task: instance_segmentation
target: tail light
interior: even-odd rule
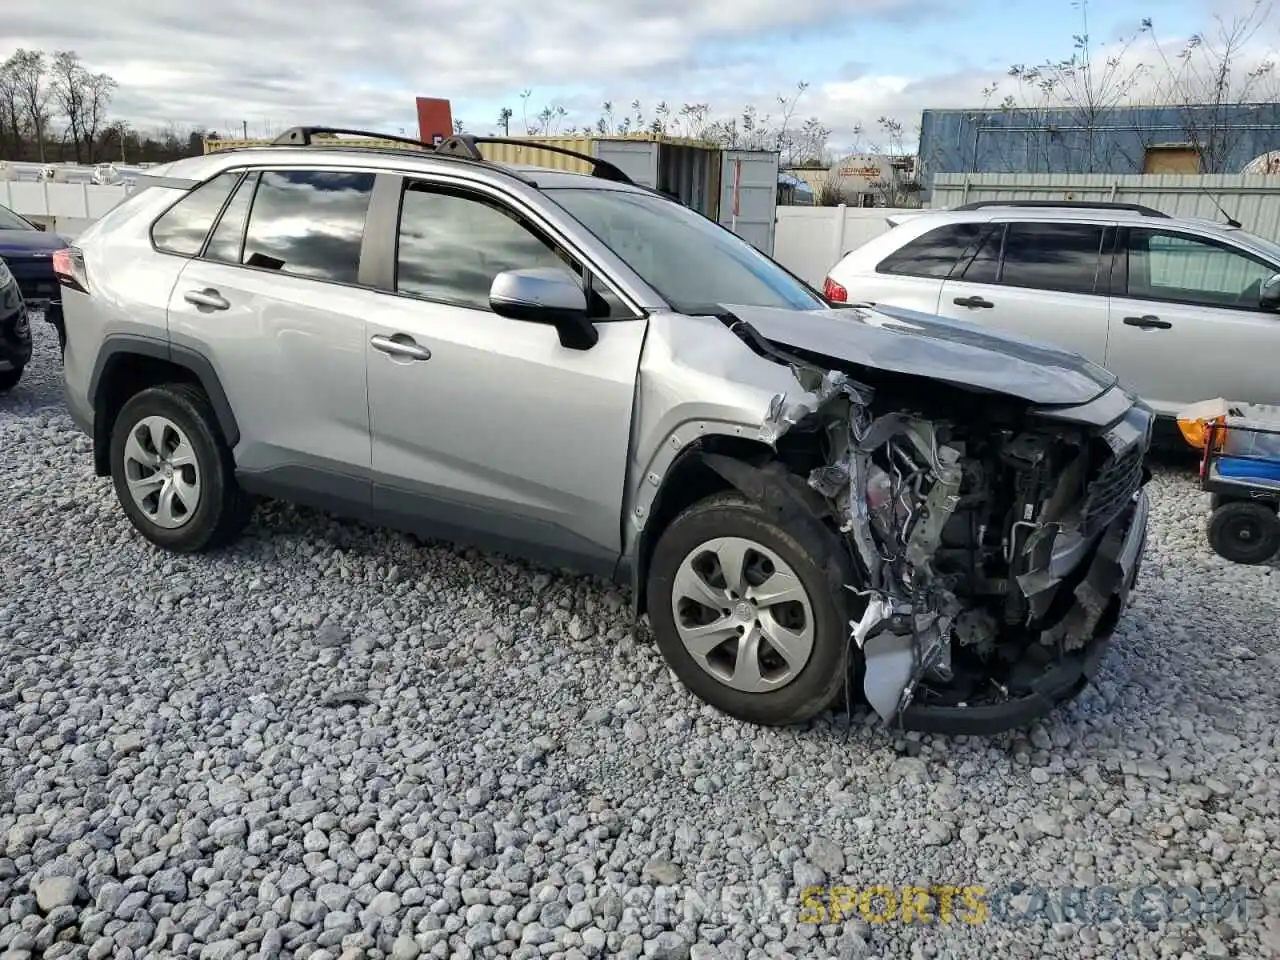
[[[848,290],[829,276],[825,278],[823,290],[824,296],[830,301],[843,303],[848,302]]]
[[[90,288],[82,251],[74,246],[55,251],[52,258],[53,268],[59,282],[62,286],[67,287],[87,293]]]

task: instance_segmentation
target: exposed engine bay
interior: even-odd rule
[[[1083,687],[1101,655],[1094,642],[1109,635],[1140,561],[1141,545],[1129,531],[1146,517],[1141,496],[1149,419],[1096,429],[1079,423],[1055,423],[1028,415],[1027,405],[1004,397],[938,389],[939,385],[896,378],[873,385],[851,375],[805,362],[791,363],[805,396],[776,396],[761,433],[828,503],[832,519],[845,536],[863,582],[847,585],[857,598],[849,639],[862,654],[864,696],[882,720],[920,729],[976,733],[1005,728],[1019,712],[1040,713],[1043,702]],[[821,462],[806,462],[802,451],[821,450]]]

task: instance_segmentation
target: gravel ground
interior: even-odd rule
[[[644,634],[632,636],[624,596],[600,584],[277,506],[262,511],[238,547],[210,558],[174,558],[151,549],[129,527],[106,480],[92,477],[88,445],[62,410],[53,343],[46,335],[24,385],[0,402],[0,957],[559,957],[568,957],[1253,957],[1280,951],[1280,582],[1272,568],[1236,568],[1212,555],[1202,535],[1206,501],[1186,476],[1165,468],[1154,479],[1155,516],[1145,576],[1098,685],[1032,732],[987,740],[905,736],[875,729],[864,710],[790,730],[758,730],[712,714],[674,684]],[[982,885],[985,918],[937,895],[930,922],[873,922],[889,905],[878,895],[838,919],[802,908],[799,889],[821,884],[890,888]],[[1084,887],[1085,914],[1066,900]]]

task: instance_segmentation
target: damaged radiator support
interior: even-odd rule
[[[900,412],[871,417],[872,390],[839,372],[822,373],[800,367],[794,371],[809,395],[790,407],[783,396],[776,397],[765,426],[766,435],[775,440],[791,426],[813,413],[828,413],[827,428],[833,455],[828,465],[813,472],[808,483],[835,505],[843,532],[850,536],[867,577],[867,589],[848,587],[867,600],[861,619],[852,624],[852,640],[863,653],[865,669],[864,691],[872,707],[887,723],[910,703],[919,680],[931,673],[945,681],[950,675],[952,625],[963,608],[958,598],[939,581],[931,563],[944,529],[960,501],[962,451],[940,443],[934,423]],[[883,467],[872,457],[882,453]]]

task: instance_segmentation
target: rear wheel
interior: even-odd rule
[[[849,613],[828,572],[843,561],[827,537],[804,525],[782,525],[753,502],[733,493],[698,502],[676,518],[660,537],[651,561],[646,604],[659,648],[679,679],[700,699],[729,715],[754,723],[780,725],[806,721],[830,706],[841,689],[849,666]]]
[[[1250,565],[1265,563],[1280,551],[1280,519],[1272,505],[1254,501],[1229,501],[1218,506],[1211,515],[1208,526],[1208,537],[1211,546],[1219,555],[1233,562]]]
[[[207,398],[199,388],[186,384],[168,384],[140,391],[124,405],[113,424],[110,449],[111,472],[118,499],[133,525],[151,542],[174,552],[192,553],[222,545],[236,536],[248,518],[249,504],[235,482],[233,457],[221,436]]]
[[[0,369],[0,392],[7,392],[15,387],[22,377],[25,367],[23,366],[17,366],[4,369]]]

